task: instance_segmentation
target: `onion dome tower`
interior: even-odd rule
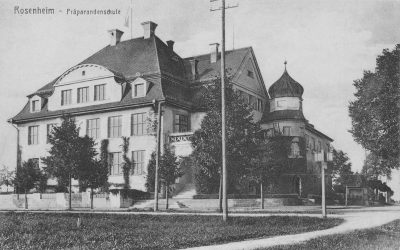
[[[304,90],[302,86],[290,76],[286,67],[287,63],[285,60],[285,68],[283,73],[281,77],[269,88],[270,102],[270,108],[269,112],[264,113],[263,121],[264,123],[277,122],[283,120],[299,120],[305,122],[306,120],[303,114],[302,109],[302,97]]]

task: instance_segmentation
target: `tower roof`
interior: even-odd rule
[[[282,97],[302,97],[302,95],[304,91],[303,87],[288,74],[286,67],[287,62],[285,60],[285,68],[284,72],[280,78],[273,84],[271,86],[269,89],[269,93],[271,97],[271,98]]]

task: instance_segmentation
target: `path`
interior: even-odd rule
[[[345,222],[335,227],[328,229],[292,235],[286,235],[254,240],[248,240],[239,242],[235,242],[217,245],[192,248],[192,250],[199,249],[216,250],[227,249],[231,250],[246,249],[258,249],[281,245],[297,244],[315,238],[335,234],[341,234],[359,229],[364,229],[376,227],[389,223],[400,218],[400,207],[391,207],[386,209],[379,209],[382,211],[375,211],[372,208],[371,211],[355,212],[348,213],[341,215],[335,215],[334,217],[344,218]]]

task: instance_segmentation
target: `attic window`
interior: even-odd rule
[[[39,100],[34,100],[33,99],[31,108],[32,112],[36,112],[40,111],[39,102]]]
[[[247,76],[251,78],[254,78],[254,72],[249,70],[247,70]]]
[[[85,76],[85,71],[83,69],[82,73],[82,76]]]
[[[139,84],[135,84],[133,89],[134,93],[133,92],[133,97],[144,97],[146,94],[145,88],[145,84],[143,83],[137,83]]]

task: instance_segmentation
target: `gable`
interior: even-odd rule
[[[259,70],[257,62],[251,48],[246,56],[245,56],[240,65],[232,80],[235,84],[244,89],[263,98],[264,100],[268,100],[268,94],[263,81],[261,73]]]

